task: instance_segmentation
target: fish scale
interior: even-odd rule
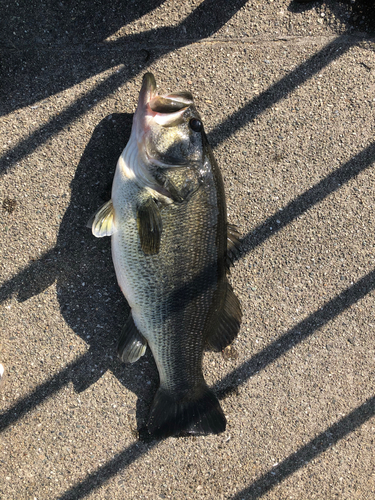
[[[123,362],[134,362],[142,356],[148,344],[155,359],[159,374],[160,386],[153,401],[147,426],[151,434],[157,437],[165,437],[173,435],[217,433],[225,431],[226,420],[216,396],[207,386],[202,373],[203,350],[207,346],[214,350],[221,350],[235,338],[240,327],[241,315],[240,304],[227,280],[227,264],[230,252],[227,248],[227,239],[234,248],[239,236],[227,225],[225,195],[221,176],[190,94],[186,92],[157,96],[154,76],[148,73],[144,78],[130,138],[118,162],[112,189],[112,200],[99,210],[92,222],[93,234],[98,237],[112,235],[112,256],[118,282],[131,308],[131,313],[120,337],[118,351]]]
[[[182,385],[190,384],[196,380],[201,367],[201,359],[204,324],[212,301],[213,289],[207,286],[205,267],[215,267],[218,257],[215,242],[217,222],[213,223],[210,199],[212,190],[202,186],[188,203],[177,205],[168,205],[161,210],[163,224],[160,251],[157,255],[146,255],[141,251],[136,229],[136,215],[133,210],[138,201],[132,198],[132,186],[127,183],[122,183],[122,193],[114,193],[113,199],[119,200],[119,211],[124,209],[124,227],[119,226],[117,231],[112,237],[112,253],[118,281],[127,298],[133,314],[134,322],[148,342],[156,361],[163,386],[177,389]],[[128,211],[133,213],[133,217],[125,216],[125,202],[128,206]],[[126,257],[120,250],[127,247]],[[191,229],[181,233],[183,227]],[[114,201],[115,214],[118,207]],[[184,177],[183,168],[180,173]],[[137,198],[137,190],[133,195]]]

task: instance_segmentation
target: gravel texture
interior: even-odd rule
[[[374,258],[375,236],[375,29],[373,4],[364,1],[296,3],[285,0],[98,1],[3,1],[0,34],[1,76],[0,239],[0,364],[1,438],[1,500],[153,499],[370,500],[375,497],[375,393],[375,279]],[[150,351],[134,365],[124,366],[116,357],[116,341],[129,309],[118,288],[111,260],[109,239],[96,240],[85,226],[91,214],[108,198],[116,161],[128,138],[142,76],[152,70],[161,90],[189,89],[193,94],[224,176],[230,221],[238,225],[243,236],[242,252],[230,276],[245,313],[239,337],[225,354],[205,353],[204,376],[218,394],[229,424],[223,435],[149,441],[142,432],[157,382],[157,372]]]

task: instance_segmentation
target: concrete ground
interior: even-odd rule
[[[1,64],[0,253],[1,257],[0,316],[1,320],[0,361],[6,370],[1,389],[0,498],[5,500],[148,499],[189,499],[346,500],[375,498],[375,395],[375,278],[374,257],[375,235],[375,35],[370,3],[326,1],[301,5],[289,0],[192,0],[45,2],[2,0],[0,40]],[[109,239],[96,240],[85,226],[90,215],[107,199],[117,158],[126,143],[144,72],[153,71],[160,88],[167,90],[187,89],[193,92],[225,181],[230,221],[238,225],[243,235],[242,253],[230,276],[243,308],[244,320],[231,357],[207,352],[204,359],[204,376],[218,394],[229,424],[222,435],[149,441],[139,439],[157,383],[157,372],[150,352],[133,366],[122,365],[116,356],[116,342],[129,310],[118,288],[111,261]]]

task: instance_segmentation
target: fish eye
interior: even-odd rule
[[[203,125],[201,121],[197,119],[193,118],[192,118],[189,123],[191,129],[196,132],[201,132],[203,129]]]

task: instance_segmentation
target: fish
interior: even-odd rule
[[[223,179],[204,130],[203,124],[190,92],[182,91],[158,95],[154,74],[146,73],[143,78],[129,140],[118,160],[112,186],[112,198],[98,210],[89,223],[95,237],[111,236],[112,258],[118,283],[131,309],[129,316],[121,332],[118,344],[118,355],[124,363],[133,363],[144,355],[148,344],[156,362],[160,384],[152,403],[147,424],[148,433],[156,438],[175,436],[218,434],[226,430],[226,419],[217,397],[205,381],[202,370],[203,352],[207,349],[219,352],[232,343],[239,331],[242,315],[240,303],[227,278],[230,264],[238,254],[240,242],[238,229],[227,222],[227,213]]]

